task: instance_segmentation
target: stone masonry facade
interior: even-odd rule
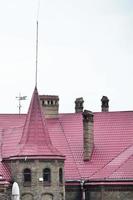
[[[133,186],[117,185],[113,186],[109,185],[110,186],[103,186],[105,185],[100,186],[96,185],[98,186],[87,186],[85,189],[85,200],[132,200],[133,198]],[[82,191],[80,186],[67,186],[66,189],[66,200],[81,200],[82,198]]]
[[[64,161],[62,160],[32,160],[25,159],[27,160],[12,160],[9,164],[11,168],[11,172],[13,179],[13,181],[17,182],[20,188],[20,190],[21,200],[64,200],[65,198],[64,178],[63,177],[63,182],[61,185],[59,182],[59,171],[60,167],[64,172]],[[44,168],[49,168],[51,171],[51,181],[50,185],[44,184],[43,180],[39,179],[43,177],[43,169],[46,169]],[[31,177],[32,175],[31,185],[25,185],[24,183],[23,176],[23,172],[25,168],[31,169]]]

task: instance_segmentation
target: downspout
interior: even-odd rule
[[[85,200],[85,190],[84,186],[85,184],[85,180],[68,180],[65,182],[74,182],[72,183],[76,182],[74,183],[79,183],[81,187],[81,191],[82,195],[81,200]]]
[[[85,190],[84,185],[85,181],[83,180],[80,181],[82,196],[82,200],[85,200]]]

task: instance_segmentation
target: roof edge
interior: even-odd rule
[[[29,160],[41,159],[44,160],[50,159],[55,160],[59,159],[57,160],[65,160],[65,156],[63,155],[53,155],[55,156],[51,155],[40,155],[42,156],[36,155],[30,155],[26,156],[20,155],[15,155],[17,156],[12,156],[5,158],[3,158],[3,161],[6,160],[4,161],[9,160],[26,160],[24,161]]]

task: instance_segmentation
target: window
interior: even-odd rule
[[[42,101],[42,106],[44,106],[44,102],[45,103],[43,99]]]
[[[49,184],[51,183],[51,170],[49,168],[45,168],[43,171],[43,179],[44,183]]]
[[[31,170],[27,168],[25,169],[24,169],[23,173],[24,185],[26,183],[27,184],[31,184]]]
[[[61,167],[59,170],[59,183],[62,184],[63,184],[63,171]]]

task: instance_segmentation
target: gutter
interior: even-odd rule
[[[125,185],[123,184],[129,185],[133,185],[133,179],[132,178],[130,179],[123,179],[125,178],[121,179],[108,179],[104,178],[106,179],[97,179],[87,180],[85,181],[85,185],[111,185],[109,184],[114,185]]]
[[[129,179],[125,178],[118,178],[120,179],[108,178],[110,179],[106,178],[108,179],[104,178],[102,179],[86,179],[82,180],[84,179],[80,179],[76,180],[78,179],[74,180],[67,180],[64,182],[68,183],[66,182],[70,183],[68,182],[73,183],[79,183],[83,181],[85,182],[83,183],[94,182],[133,182],[133,178],[127,178]]]
[[[89,183],[98,183],[102,182],[102,183],[106,182],[110,183],[108,182],[125,182],[123,183],[128,182],[133,182],[133,178],[131,178],[125,179],[127,178],[123,179],[125,178],[117,179],[108,179],[104,178],[106,179],[89,179],[85,180],[81,179],[82,180],[67,180],[64,182],[69,183],[78,183],[82,185],[85,185]]]
[[[126,179],[126,178],[115,179],[111,178],[113,179],[109,178],[111,179],[106,178],[108,179],[105,178],[103,179],[89,179],[85,181],[86,183],[89,182],[129,182],[133,181],[133,178],[129,179],[131,178]]]

